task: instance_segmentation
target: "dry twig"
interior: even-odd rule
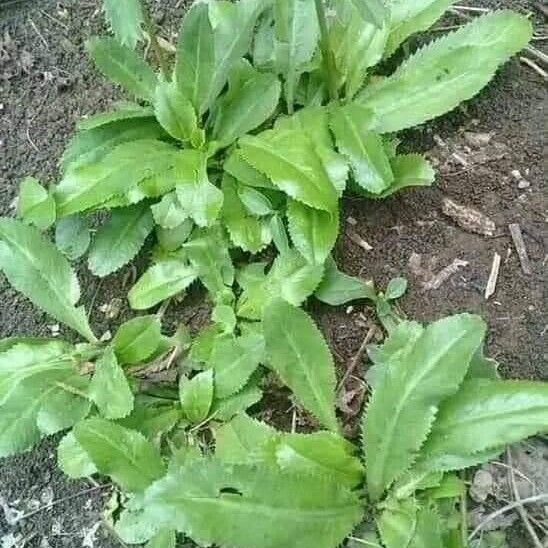
[[[500,266],[501,262],[501,256],[495,251],[493,259],[491,270],[486,287],[485,292],[485,299],[488,300],[495,292],[498,279]]]
[[[513,224],[508,225],[509,230],[518,255],[522,270],[526,275],[530,275],[532,273],[532,269],[523,238],[521,230],[520,225],[516,223],[511,223]]]
[[[345,384],[347,380],[350,376],[356,369],[363,358],[369,344],[375,335],[377,327],[374,325],[369,328],[369,329],[361,345],[356,353],[353,357],[351,362],[349,366],[345,372],[337,388],[337,392],[343,389]]]

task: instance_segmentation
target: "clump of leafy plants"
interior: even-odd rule
[[[173,548],[179,532],[200,544],[250,548],[332,548],[343,542],[386,547],[466,547],[466,527],[456,509],[465,487],[454,472],[487,461],[509,444],[547,429],[548,387],[541,383],[499,380],[493,362],[482,355],[485,324],[477,317],[463,313],[426,326],[400,319],[389,304],[406,290],[406,280],[396,278],[379,294],[370,283],[341,272],[330,255],[338,235],[340,198],[346,190],[379,199],[408,186],[432,184],[435,174],[424,157],[398,153],[394,133],[443,114],[482,89],[500,64],[526,44],[532,31],[526,19],[507,10],[490,14],[420,49],[388,77],[375,70],[377,64],[393,55],[405,38],[433,24],[452,2],[332,0],[253,0],[196,2],[185,15],[173,60],[164,48],[144,7],[136,0],[105,0],[104,8],[115,37],[90,39],[87,47],[98,69],[128,92],[134,102],[82,119],[60,162],[61,181],[47,190],[32,176],[21,183],[16,219],[0,217],[0,268],[11,284],[39,307],[80,334],[85,342],[71,343],[55,338],[13,337],[0,341],[0,457],[27,450],[44,436],[66,431],[58,450],[59,465],[69,477],[108,476],[124,495],[113,528],[126,543],[148,542],[150,548]],[[344,439],[335,406],[335,369],[328,345],[300,305],[312,296],[333,306],[364,297],[373,301],[389,338],[369,352],[373,363],[366,376],[371,393],[363,413],[361,442]],[[169,336],[162,331],[162,310],[123,322],[110,341],[97,340],[80,299],[80,287],[71,263],[87,254],[88,268],[99,277],[110,275],[132,260],[153,233],[152,263],[127,294],[132,309],[148,310],[201,281],[212,305],[211,322],[192,338],[183,324]],[[276,377],[317,421],[318,431],[309,433],[283,432],[245,413],[262,399],[264,374]],[[136,53],[136,46],[146,38],[155,53],[158,71]],[[271,261],[250,258],[273,243],[276,251]],[[96,212],[110,214],[91,236]],[[43,232],[55,226],[55,245]]]

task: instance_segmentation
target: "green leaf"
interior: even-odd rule
[[[117,209],[112,212],[109,220],[99,228],[94,239],[89,253],[88,266],[92,273],[100,277],[104,277],[118,270],[133,259],[138,253],[154,226],[154,221],[148,204],[144,203]]]
[[[70,355],[71,347],[63,342],[50,339],[45,339],[37,341],[16,341],[0,353],[0,407],[20,383],[26,379],[50,371],[62,371],[71,372],[72,364]]]
[[[260,348],[263,343],[262,338],[250,334],[238,337],[218,338],[214,341],[209,363],[215,372],[215,395],[219,398],[227,398],[242,389],[259,364],[261,355]]]
[[[271,189],[275,188],[266,176],[256,169],[249,163],[244,158],[241,150],[236,148],[229,154],[223,166],[224,170],[231,175],[237,180],[245,185],[252,187],[265,188]]]
[[[180,397],[182,410],[186,417],[194,424],[198,424],[207,418],[212,405],[214,385],[213,370],[211,369],[197,374],[189,380],[182,375],[180,385]]]
[[[89,390],[90,397],[97,406],[100,412],[105,418],[112,419],[116,419],[126,417],[133,409],[134,401],[134,397],[127,380],[125,373],[119,365],[112,347],[109,346],[104,352],[100,359],[95,363],[95,370],[91,382]]]
[[[162,529],[146,544],[145,548],[176,548],[176,534],[174,530],[170,529]]]
[[[160,455],[151,443],[141,434],[100,418],[92,418],[83,421],[76,425],[73,431],[76,440],[87,454],[100,473],[110,476],[121,488],[130,492],[140,492],[147,488],[150,484],[164,475],[165,468]]]
[[[222,185],[222,190],[224,197],[222,212],[222,218],[228,232],[231,240],[235,246],[240,247],[245,251],[256,253],[260,251],[271,242],[272,236],[267,221],[250,214],[240,199],[237,190],[237,183],[228,175],[224,175]]]
[[[358,104],[350,104],[330,108],[330,124],[334,132],[338,149],[349,159],[355,182],[361,187],[374,194],[378,194],[389,188],[394,179],[393,173],[380,136],[370,129],[372,116],[370,111]]]
[[[117,110],[99,113],[83,117],[77,123],[77,131],[89,130],[112,124],[116,122],[124,121],[133,119],[148,118],[153,119],[154,115],[154,110],[150,107],[142,107],[137,104],[129,102],[130,103],[117,103]]]
[[[372,23],[379,28],[382,27],[390,12],[381,0],[350,0],[365,23]]]
[[[391,55],[403,41],[413,34],[419,32],[426,30],[440,18],[443,14],[454,2],[454,0],[417,0],[410,2],[407,0],[391,0],[388,2],[390,10],[390,23],[389,28],[390,32],[388,38],[385,55]]]
[[[258,278],[246,287],[238,302],[238,316],[256,320],[262,319],[262,310],[271,299],[281,297],[295,306],[300,306],[304,300],[314,293],[322,278],[324,270],[323,265],[310,265],[296,250],[289,249],[276,258],[269,273]]]
[[[200,117],[207,109],[207,102],[208,92],[213,76],[215,59],[214,38],[208,11],[208,5],[204,3],[196,3],[189,9],[184,18],[179,35],[177,46],[177,51],[175,72],[177,84],[184,95],[188,97]]]
[[[207,171],[207,158],[204,153],[192,150],[186,150],[179,153],[174,169],[178,179],[176,194],[181,208],[199,227],[211,226],[217,218],[223,203],[223,192],[209,181]]]
[[[408,548],[444,548],[445,544],[442,537],[442,524],[439,516],[435,510],[427,507],[423,507],[418,510],[416,528]]]
[[[156,236],[160,246],[167,251],[175,251],[181,248],[181,247],[188,239],[194,227],[194,223],[189,219],[187,219],[173,228],[165,228],[161,226],[156,226]]]
[[[66,259],[52,243],[42,237],[38,230],[14,219],[0,218],[0,267],[13,287],[25,295],[37,306],[78,332],[89,341],[96,340],[91,330],[83,307],[78,308],[74,306],[81,296],[77,278]]]
[[[395,193],[404,188],[416,186],[429,186],[435,181],[435,172],[429,161],[419,154],[407,154],[403,155],[398,155],[391,159],[390,163],[394,177],[394,179],[390,187],[377,197],[384,198]]]
[[[58,446],[57,451],[57,463],[60,469],[71,479],[76,479],[90,476],[97,472],[97,469],[87,454],[82,447],[77,441],[72,432],[70,432],[63,437]]]
[[[263,132],[255,136],[245,136],[239,142],[244,159],[254,167],[269,177],[275,185],[293,198],[311,207],[327,211],[333,211],[337,204],[337,193],[325,170],[323,165],[312,143],[303,131],[287,129],[276,129]]]
[[[317,47],[319,36],[319,26],[314,3],[307,0],[274,0],[274,18],[276,69],[283,75],[285,82],[285,97],[288,107],[292,112],[295,96],[297,82],[304,65],[310,61]]]
[[[238,414],[243,413],[249,408],[260,401],[262,398],[262,391],[256,385],[253,378],[238,392],[226,398],[216,399],[213,403],[211,411],[216,420],[223,421],[229,421]]]
[[[278,548],[282,546],[291,546],[295,548],[332,548],[340,543],[361,517],[361,506],[356,495],[332,478],[311,477],[274,471],[266,467],[224,465],[215,461],[197,460],[170,474],[147,490],[144,503],[149,521],[175,527],[203,543],[236,546],[243,548]]]
[[[270,0],[245,0],[235,3],[210,3],[210,17],[214,31],[215,61],[212,73],[211,84],[208,89],[207,97],[205,103],[205,109],[212,107],[216,98],[220,94],[226,83],[232,67],[244,57],[249,51],[253,34],[258,17],[270,3]]]
[[[433,424],[439,403],[456,392],[465,375],[472,357],[482,342],[485,332],[485,325],[477,316],[462,314],[443,319],[428,326],[410,349],[389,361],[384,375],[374,390],[363,423],[363,429],[367,474],[368,491],[372,500],[378,500],[382,494],[414,461]]]
[[[151,206],[152,215],[156,224],[165,229],[173,229],[179,226],[188,219],[187,211],[183,209],[175,191],[173,191],[163,196],[159,202]]]
[[[336,263],[331,257],[327,258],[325,272],[321,282],[317,288],[314,294],[317,299],[332,306],[338,306],[354,300],[365,299],[376,300],[376,295],[375,290],[371,281],[366,281],[356,277],[350,276],[338,270]]]
[[[482,379],[471,379],[464,382],[458,393],[443,402],[429,437],[422,449],[416,468],[422,470],[443,470],[454,469],[456,463],[470,455],[477,463],[482,462],[485,455],[492,455],[493,449],[497,454],[504,445],[513,443],[547,430],[548,420],[548,384],[525,381],[506,381]]]
[[[184,142],[189,142],[194,135],[198,132],[198,124],[195,110],[191,102],[174,82],[160,82],[157,86],[154,98],[154,111],[156,118],[162,126],[171,136]]]
[[[197,278],[197,272],[195,268],[190,266],[184,261],[180,259],[166,259],[152,266],[144,273],[130,290],[128,294],[128,298],[131,308],[135,310],[142,310],[150,308],[172,296],[178,294],[189,286]]]
[[[484,354],[484,348],[480,347],[476,352],[471,361],[466,378],[468,379],[475,378],[485,378],[493,380],[498,380],[500,377],[498,373],[498,363],[495,359],[487,358]]]
[[[112,344],[115,354],[121,364],[135,364],[143,361],[150,357],[156,350],[160,344],[162,339],[160,318],[156,315],[150,315],[146,316],[140,316],[127,321],[120,326],[113,339]]]
[[[222,293],[227,286],[232,286],[234,279],[234,269],[225,238],[218,226],[210,229],[197,231],[190,241],[183,246],[186,254],[201,281],[211,294],[214,297]]]
[[[78,373],[74,371],[72,376],[65,378],[56,385],[57,389],[51,393],[41,406],[36,417],[36,424],[41,433],[48,435],[54,434],[73,426],[88,415],[91,409],[91,403],[87,397],[83,397],[88,392],[89,380]]]
[[[384,295],[385,299],[390,300],[394,300],[399,298],[403,296],[407,289],[408,284],[407,279],[401,277],[390,279],[388,284]]]
[[[393,132],[422,123],[453,109],[461,102],[471,98],[483,88],[493,76],[498,66],[525,46],[531,37],[531,25],[527,18],[511,11],[497,11],[478,18],[473,22],[425,47],[402,64],[393,75],[366,88],[358,97],[359,102],[374,112],[376,122],[373,129],[381,133]]]
[[[41,230],[47,229],[55,222],[56,216],[56,208],[54,199],[48,191],[42,187],[39,181],[32,177],[27,177],[21,181],[19,188],[19,194],[17,204],[17,216],[23,221],[28,224],[32,224]]]
[[[132,49],[135,48],[137,41],[141,40],[142,36],[141,27],[144,21],[140,0],[103,0],[103,7],[106,19],[117,39],[120,43]]]
[[[289,200],[287,208],[288,226],[291,239],[294,245],[307,261],[313,264],[323,264],[329,255],[335,244],[339,229],[339,217],[337,208],[331,212],[314,209],[294,200]]]
[[[237,324],[237,319],[233,307],[225,304],[217,304],[213,309],[211,315],[211,321],[217,324],[221,328],[223,332],[229,334],[233,333],[235,329]]]
[[[281,86],[276,76],[270,73],[263,73],[253,70],[241,81],[235,78],[229,79],[229,89],[225,96],[220,100],[216,114],[213,130],[213,138],[219,142],[219,146],[223,147],[227,146],[243,135],[256,128],[272,116],[278,103],[281,91]]]
[[[75,260],[81,257],[87,250],[91,242],[89,222],[84,215],[74,214],[59,220],[56,224],[55,229],[55,243],[57,248],[70,260]]]
[[[68,171],[55,190],[55,196],[60,217],[83,211],[100,205],[116,195],[124,194],[142,180],[155,174],[174,166],[180,153],[172,145],[160,141],[144,139],[121,144],[116,147],[97,164],[79,166]]]
[[[284,382],[294,393],[297,398],[324,426],[337,432],[338,425],[335,413],[335,372],[333,360],[328,347],[320,331],[305,312],[280,299],[275,299],[265,307],[263,322],[266,349],[270,364]]]
[[[238,185],[238,196],[241,201],[249,213],[256,216],[266,216],[274,213],[272,202],[265,194],[253,188],[243,185]]]
[[[79,131],[69,140],[59,164],[64,173],[70,168],[97,162],[101,160],[120,144],[143,139],[153,140],[163,138],[167,135],[151,114],[149,116],[135,119],[123,119],[97,127]]]
[[[107,78],[120,85],[135,97],[148,101],[152,101],[157,83],[157,78],[151,67],[131,49],[119,43],[116,39],[107,37],[96,37],[87,41],[86,46],[89,54],[97,67]]]
[[[377,525],[383,544],[388,548],[408,548],[413,536],[417,523],[418,503],[412,498],[408,498],[401,500],[397,500],[390,498],[382,504],[383,509],[377,519]],[[430,548],[438,548],[434,546]]]

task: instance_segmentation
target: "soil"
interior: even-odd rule
[[[543,110],[546,103],[546,86],[541,76],[516,58],[507,64],[481,94],[447,116],[403,135],[402,149],[425,152],[437,166],[438,177],[433,188],[411,190],[381,202],[349,197],[344,199],[343,233],[336,250],[337,263],[345,272],[373,279],[382,289],[391,277],[406,276],[410,289],[398,305],[400,312],[413,319],[428,321],[459,311],[478,312],[489,324],[488,354],[498,360],[504,377],[548,380],[543,274],[547,259],[545,241],[548,215],[543,193]],[[85,56],[84,39],[102,30],[102,19],[98,0],[0,0],[0,214],[12,214],[18,180],[30,174],[46,182],[56,181],[56,163],[80,116],[104,110],[118,97],[118,92],[98,77]],[[68,481],[55,467],[55,443],[49,439],[30,453],[2,461],[0,468],[0,507],[5,504],[26,513],[52,501],[62,501],[23,520],[13,527],[8,524],[9,512],[0,512],[0,538],[15,541],[1,548],[94,546],[98,548],[118,547],[118,542],[102,527],[97,528],[108,490],[85,482]],[[373,314],[365,302],[335,309],[315,303],[310,307],[329,341],[341,371],[347,368],[362,342]],[[50,335],[55,323],[0,280],[0,336],[17,334]],[[99,307],[125,295],[129,268],[99,284],[82,266],[80,270],[84,303],[93,302],[91,321],[99,334],[115,328],[129,312],[124,303],[119,317],[109,320]],[[496,224],[495,234],[489,237],[464,230],[451,218],[441,212],[444,197],[485,214]],[[207,316],[207,308],[194,293],[184,304],[171,307],[167,318],[170,325],[181,319],[198,326]],[[154,17],[162,24],[164,36],[171,39],[185,6],[176,7],[176,0],[154,1]],[[538,35],[546,35],[546,22],[530,1],[482,1],[473,4],[488,7],[510,7],[533,13]],[[532,267],[532,274],[524,275],[508,229],[510,222],[520,225]],[[436,289],[425,290],[422,284],[456,259],[467,262]],[[484,292],[495,252],[503,257],[495,294],[487,301]],[[347,236],[352,230],[374,248],[367,252]],[[412,254],[420,254],[420,270],[412,258]],[[516,528],[515,541],[526,536]]]

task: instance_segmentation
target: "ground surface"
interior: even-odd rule
[[[546,99],[545,83],[537,73],[515,58],[503,68],[489,87],[468,104],[435,123],[406,133],[403,147],[426,152],[437,165],[438,176],[435,188],[411,191],[380,203],[347,197],[344,206],[344,226],[335,257],[346,272],[374,279],[381,288],[392,276],[408,277],[411,289],[400,303],[402,313],[419,320],[430,320],[459,311],[479,312],[489,323],[488,353],[500,361],[503,374],[508,377],[547,379],[546,317],[543,313],[543,271],[546,265],[546,204],[543,197],[543,111]],[[96,76],[84,53],[84,40],[102,27],[97,0],[19,0],[0,0],[0,214],[12,214],[17,182],[26,174],[54,182],[57,161],[78,117],[106,109],[118,93]],[[93,485],[67,481],[55,468],[54,443],[46,442],[31,453],[3,461],[0,466],[0,538],[5,539],[2,548],[95,546],[101,548],[119,545],[97,524],[105,496],[100,489],[84,493]],[[317,305],[311,307],[329,340],[341,369],[347,367],[363,340],[371,313],[364,304],[334,309]],[[0,281],[0,335],[27,334],[50,334],[53,322]],[[127,311],[125,306],[117,319],[108,321],[98,307],[126,293],[121,283],[126,273],[107,279],[101,286],[82,269],[80,274],[86,304],[95,299],[91,318],[99,333],[116,327]],[[441,213],[444,197],[482,212],[496,224],[495,235],[489,238],[461,229],[454,219]],[[507,229],[510,223],[519,223],[532,265],[532,274],[524,275]],[[156,17],[165,24],[167,38],[174,29],[184,8],[175,8],[176,0],[155,2]],[[475,2],[485,7],[511,7],[534,12],[538,34],[546,35],[545,23],[530,1]],[[207,316],[198,296],[170,314],[197,324]],[[503,257],[496,293],[486,302],[484,292],[495,251]],[[467,263],[436,289],[423,289],[431,277],[457,259]],[[12,512],[6,505],[27,513],[53,500],[59,502],[51,510],[38,512],[11,528]],[[368,252],[355,243],[357,235],[374,247]]]

